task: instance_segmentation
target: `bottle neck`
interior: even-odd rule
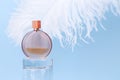
[[[39,28],[34,28],[34,31],[37,31],[35,32],[39,31]]]

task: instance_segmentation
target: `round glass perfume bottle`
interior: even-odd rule
[[[37,20],[38,21],[32,21],[32,26],[34,30],[30,32],[27,33],[23,39],[22,44],[22,48],[24,53],[28,58],[35,59],[45,59],[49,54],[52,48],[52,43],[51,39],[48,34],[41,30],[40,31],[41,25],[41,21]]]

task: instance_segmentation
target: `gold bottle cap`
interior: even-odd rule
[[[32,26],[34,29],[38,29],[41,28],[41,21],[39,20],[36,20],[32,21]]]

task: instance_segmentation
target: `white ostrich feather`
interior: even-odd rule
[[[98,30],[96,25],[99,24],[101,25],[101,20],[104,19],[105,19],[105,14],[107,11],[111,12],[115,15],[120,15],[120,0],[21,0],[20,3],[16,9],[15,12],[12,13],[11,18],[9,22],[8,28],[7,28],[9,36],[19,44],[21,43],[23,37],[27,32],[31,30],[31,21],[36,19],[40,19],[42,22],[42,30],[49,34],[50,36],[50,37],[59,39],[62,46],[68,46],[73,47],[78,43],[79,39],[84,42],[87,43],[87,39],[88,39],[92,40],[91,33],[91,32],[95,30],[96,31]]]

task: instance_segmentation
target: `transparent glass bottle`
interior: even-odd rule
[[[43,31],[39,28],[41,28],[41,21],[37,20],[36,21],[32,21],[32,23],[33,31],[27,33],[23,39],[22,44],[22,49],[24,53],[28,58],[35,59],[46,59],[46,58],[49,54],[52,48],[52,43],[51,39],[48,34]]]

